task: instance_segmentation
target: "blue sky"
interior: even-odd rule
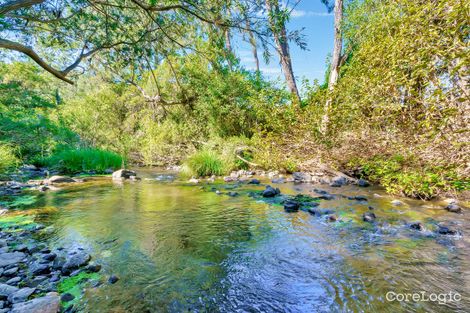
[[[333,15],[327,12],[326,7],[322,4],[320,0],[301,0],[292,13],[291,19],[288,25],[288,30],[299,30],[304,28],[303,33],[306,37],[308,51],[303,51],[293,43],[290,43],[291,54],[294,69],[294,73],[300,83],[300,79],[304,77],[312,81],[316,79],[323,83],[326,66],[326,61],[328,54],[331,54],[333,47],[334,22]],[[237,46],[236,53],[240,58],[243,65],[249,69],[254,69],[254,64],[249,46],[240,42],[240,40],[234,40]],[[282,76],[277,54],[272,51],[273,56],[268,66],[262,62],[262,72],[268,77],[275,79]],[[291,4],[297,2],[290,0]],[[260,60],[262,58],[260,53]]]

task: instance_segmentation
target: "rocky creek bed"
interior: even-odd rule
[[[48,216],[60,215],[63,210],[48,206],[43,200],[50,192],[53,199],[69,207],[69,201],[80,200],[80,204],[70,206],[80,211],[79,219],[89,213],[88,207],[101,206],[101,210],[107,211],[109,207],[116,206],[116,202],[108,203],[104,194],[110,192],[117,195],[127,194],[125,198],[117,197],[124,212],[137,204],[126,201],[134,196],[127,193],[127,189],[139,194],[148,187],[153,195],[156,188],[165,188],[163,194],[170,194],[175,190],[185,190],[182,196],[189,199],[196,194],[204,193],[213,194],[225,204],[210,215],[210,220],[219,220],[226,212],[226,205],[240,202],[244,205],[259,207],[258,202],[268,206],[281,224],[297,214],[307,214],[313,218],[308,224],[320,227],[326,232],[345,233],[358,240],[375,242],[378,237],[382,238],[379,245],[397,245],[410,253],[410,249],[423,244],[434,246],[439,250],[447,247],[466,246],[465,227],[461,221],[465,211],[460,205],[452,201],[432,206],[418,214],[402,199],[385,200],[384,196],[374,192],[365,181],[356,182],[353,192],[348,187],[348,182],[341,178],[332,179],[320,186],[294,180],[302,175],[289,178],[280,177],[256,178],[246,175],[232,175],[222,179],[192,180],[188,183],[175,181],[175,175],[157,175],[147,173],[139,183],[134,172],[121,172],[112,184],[110,178],[92,179],[88,183],[80,178],[56,178],[55,182],[50,180],[25,183],[13,182],[4,183],[1,189],[4,208],[0,217],[0,312],[74,312],[82,308],[81,300],[87,290],[95,290],[93,294],[103,303],[92,302],[87,304],[88,309],[102,305],[112,306],[119,302],[118,308],[123,309],[128,304],[128,311],[137,312],[147,307],[136,304],[135,299],[145,304],[148,297],[153,297],[142,291],[153,286],[154,282],[139,283],[135,285],[134,279],[145,280],[156,275],[147,265],[139,271],[146,274],[145,278],[135,272],[120,279],[126,287],[116,286],[116,296],[110,297],[108,288],[117,282],[125,271],[121,266],[133,267],[134,263],[141,267],[142,260],[151,263],[149,253],[133,252],[129,255],[129,249],[132,241],[140,241],[148,235],[138,237],[129,241],[124,239],[133,236],[129,231],[133,229],[137,234],[146,230],[128,226],[124,221],[131,223],[137,216],[124,214],[122,219],[114,221],[119,227],[111,232],[115,236],[100,238],[100,244],[126,249],[117,253],[110,250],[99,251],[100,247],[94,249],[80,240],[68,240],[63,247],[55,240],[51,245],[49,239],[58,237]],[[91,221],[85,219],[86,227],[96,233],[93,223],[103,226],[104,218],[96,218]],[[190,267],[199,271],[218,263],[204,261]],[[236,305],[219,302],[214,305],[224,311],[240,308]],[[242,242],[256,235],[256,231],[243,230],[241,234]],[[159,292],[180,293],[186,288],[181,287],[167,287]],[[210,211],[217,199],[209,196],[210,200],[199,209]],[[208,242],[226,240],[222,232]],[[116,267],[108,260],[110,256],[120,261]],[[180,244],[174,243],[165,248],[179,250]],[[155,240],[165,242],[166,234],[162,233]],[[150,301],[151,305],[165,303],[164,297],[157,302]],[[182,244],[186,245],[194,239],[187,237]],[[237,225],[239,217],[228,215],[229,220],[235,218]],[[286,305],[280,302],[276,308],[281,309]],[[242,210],[236,214],[242,216],[247,213]],[[121,303],[114,297],[121,297],[125,303]],[[193,200],[180,204],[183,208]],[[123,184],[123,180],[129,180],[131,185]],[[150,220],[160,223],[153,217],[146,217]],[[305,215],[299,218],[304,225]],[[172,202],[162,201],[167,207]],[[281,211],[292,217],[281,216]],[[107,269],[101,270],[103,261]],[[166,303],[168,309],[175,304]],[[112,214],[123,215],[119,210]],[[138,260],[133,258],[134,254],[139,255]],[[114,302],[106,302],[109,296]],[[188,306],[199,308],[195,303]],[[185,211],[187,215],[192,215],[191,211]],[[171,256],[171,250],[164,250]],[[173,275],[180,275],[180,269]],[[168,223],[176,223],[171,218]],[[213,243],[208,248],[214,250]],[[183,224],[177,228],[188,227]],[[144,246],[150,245],[144,240]],[[108,215],[106,219],[114,220]]]

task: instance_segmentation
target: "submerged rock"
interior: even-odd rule
[[[399,200],[395,200],[391,201],[391,204],[396,206],[400,206],[403,205],[403,202]]]
[[[72,183],[76,182],[76,180],[70,177],[66,176],[63,176],[55,175],[46,180],[46,183],[52,184],[59,183]]]
[[[331,214],[335,213],[335,211],[330,209],[326,209],[312,208],[308,208],[307,211],[311,214],[318,216],[326,215],[327,214]]]
[[[25,302],[14,304],[11,313],[55,313],[59,312],[60,306],[60,298],[57,293],[51,292],[45,296],[41,297]]]
[[[280,190],[278,188],[274,189],[274,188],[270,186],[266,186],[266,189],[263,191],[262,196],[267,198],[272,197],[274,197],[280,194]]]
[[[116,275],[111,275],[108,280],[108,283],[112,284],[116,283],[119,279]]]
[[[372,212],[365,212],[363,215],[363,221],[368,222],[372,222],[376,219],[376,215]]]
[[[75,296],[69,293],[65,293],[61,295],[61,301],[66,302],[73,301],[71,300],[75,299]]]

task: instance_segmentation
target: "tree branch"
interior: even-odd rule
[[[13,0],[1,5],[0,8],[0,15],[3,15],[9,12],[20,9],[25,8],[27,8],[37,4],[43,3],[46,0]]]

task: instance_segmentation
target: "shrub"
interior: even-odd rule
[[[14,167],[18,164],[18,159],[15,154],[15,148],[10,145],[0,143],[0,171],[4,171]]]
[[[189,157],[186,161],[184,165],[184,174],[195,175],[199,176],[224,175],[227,171],[227,165],[219,155],[212,151],[206,150],[202,150],[195,153]]]
[[[108,169],[120,169],[125,161],[123,157],[113,152],[97,149],[93,149],[62,150],[43,160],[43,164],[55,169],[57,169],[63,172],[71,173],[75,173],[83,171],[94,171],[101,173]]]

